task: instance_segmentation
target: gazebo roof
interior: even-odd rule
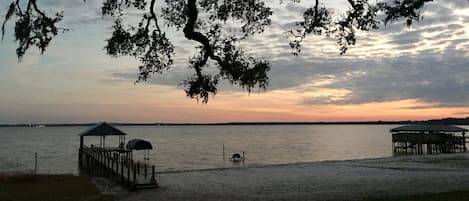
[[[133,139],[128,142],[126,146],[126,149],[131,150],[151,150],[153,148],[151,143],[148,141],[140,139]]]
[[[391,129],[390,132],[464,132],[469,131],[468,129],[466,129],[450,125],[446,125],[428,124],[412,124],[410,125],[406,125]]]
[[[105,122],[100,122],[102,123],[99,123],[90,128],[79,134],[81,136],[107,136],[116,135],[118,136],[127,135],[127,134],[120,130]]]

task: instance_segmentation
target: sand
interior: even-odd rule
[[[322,201],[361,200],[367,198],[380,198],[461,190],[469,190],[469,154],[448,154],[446,155],[416,156],[405,156],[377,159],[342,161],[331,161],[271,166],[217,170],[192,171],[186,172],[157,174],[157,178],[161,187],[155,190],[143,191],[124,199],[129,201],[174,200],[202,200],[206,201],[231,200],[303,200]]]

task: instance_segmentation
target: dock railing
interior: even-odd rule
[[[155,188],[158,186],[155,178],[155,166],[151,165],[151,175],[148,170],[150,166],[146,163],[142,164],[139,161],[135,162],[131,157],[130,152],[119,148],[105,148],[84,146],[79,150],[80,158],[80,169],[85,169],[88,173],[105,177],[112,180],[120,183],[132,189]]]

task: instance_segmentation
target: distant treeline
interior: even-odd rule
[[[469,117],[464,118],[450,118],[438,119],[415,121],[411,120],[401,121],[353,121],[331,122],[237,122],[215,123],[115,123],[109,123],[116,126],[179,126],[202,125],[328,125],[351,124],[371,125],[386,124],[435,124],[458,125],[469,125]],[[56,127],[79,126],[91,126],[96,123],[67,123],[65,124],[0,124],[0,127]]]

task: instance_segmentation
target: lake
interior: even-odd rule
[[[398,125],[189,125],[184,126],[119,126],[118,128],[127,133],[126,140],[137,138],[145,139],[151,141],[154,148],[151,152],[150,163],[155,165],[157,171],[175,171],[247,166],[255,166],[333,160],[341,160],[386,157],[392,156],[390,129]],[[79,143],[79,134],[88,127],[44,127],[40,128],[20,127],[5,127],[0,129],[0,171],[25,171],[34,169],[34,153],[38,152],[38,168],[40,173],[78,173],[77,159]],[[227,159],[234,153],[245,151],[247,160],[243,163],[234,163]],[[106,145],[117,146],[117,137],[106,137]],[[91,138],[87,137],[84,144],[98,144],[100,138]],[[134,154],[134,159],[143,159],[143,150]],[[223,145],[225,149],[225,161],[223,157]]]

